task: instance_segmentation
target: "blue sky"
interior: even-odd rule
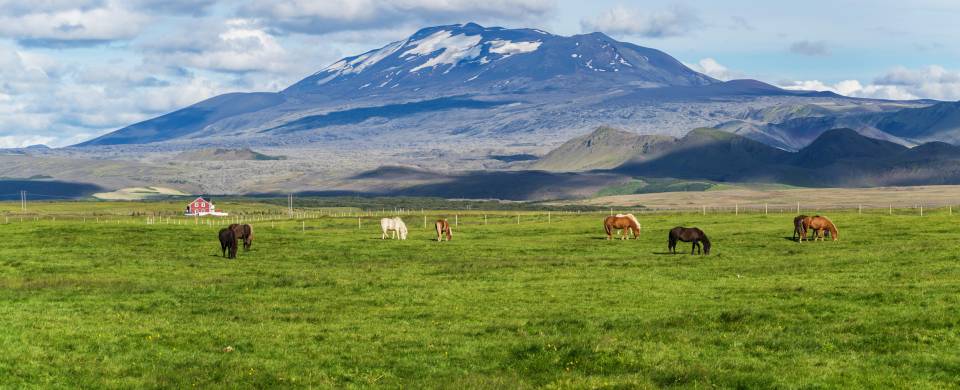
[[[0,0],[0,148],[43,143],[55,146],[68,145],[230,91],[277,91],[341,58],[382,46],[426,26],[474,21],[486,25],[540,28],[563,36],[599,30],[618,39],[663,50],[696,69],[721,79],[754,78],[784,87],[827,90],[853,96],[900,99],[929,98],[945,100],[960,100],[960,47],[951,43],[960,37],[960,2],[939,0],[893,1],[816,0],[797,2],[730,0],[725,1],[505,0],[274,0],[242,1],[184,0]]]

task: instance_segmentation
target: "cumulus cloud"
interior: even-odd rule
[[[926,99],[947,100],[960,100],[960,72],[948,70],[940,66],[935,65],[916,69],[898,67],[877,78],[870,83],[864,84],[857,80],[846,80],[831,84],[816,80],[784,82],[782,87],[786,89],[797,90],[830,91],[846,96],[870,98],[900,100]]]
[[[153,60],[176,65],[225,72],[282,71],[294,60],[276,38],[250,20],[240,19],[233,19],[213,28],[190,25],[181,27],[182,34],[174,34],[174,38],[157,40],[144,43],[141,47],[147,51]]]
[[[145,15],[125,8],[117,3],[109,2],[79,1],[74,3],[53,0],[48,2],[41,1],[30,7],[21,2],[0,2],[0,36],[11,38],[26,46],[61,47],[85,46],[105,43],[116,40],[130,39],[138,35],[149,18]]]
[[[556,8],[556,0],[489,0],[485,1],[465,0],[329,0],[323,1],[301,0],[260,0],[249,2],[239,8],[239,13],[242,17],[259,19],[278,31],[314,34],[324,34],[333,32],[378,29],[386,29],[403,25],[425,25],[469,21],[529,21],[548,14]]]
[[[815,41],[803,40],[792,43],[788,48],[789,51],[796,54],[808,56],[830,56],[830,51],[826,42],[822,41]]]
[[[615,35],[639,36],[651,38],[661,38],[685,35],[701,27],[703,23],[695,10],[681,5],[676,5],[665,10],[649,11],[622,6],[616,6],[604,12],[592,19],[581,19],[581,27],[584,32],[602,32]]]
[[[689,64],[685,63],[686,66],[698,72],[722,81],[728,81],[730,80],[744,78],[744,75],[738,72],[732,71],[712,58],[703,58],[695,64]]]

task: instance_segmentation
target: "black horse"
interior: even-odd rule
[[[806,239],[807,235],[807,228],[803,221],[809,216],[804,215],[800,215],[794,218],[794,228],[793,239],[795,240],[799,238],[801,242]]]
[[[676,249],[677,241],[688,242],[692,242],[691,255],[693,255],[695,250],[700,254],[701,247],[700,243],[702,243],[702,255],[709,255],[711,246],[711,242],[703,231],[697,228],[676,227],[669,231],[668,240],[668,250],[672,253],[676,254]]]
[[[228,228],[224,228],[219,231],[219,239],[223,256],[232,259],[236,258],[237,251],[238,247],[237,239],[235,234],[233,230]],[[227,255],[229,250],[229,256]]]

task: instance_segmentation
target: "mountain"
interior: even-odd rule
[[[922,150],[937,151],[937,157],[924,159],[910,150],[896,151],[886,146],[862,145],[849,134],[810,148],[807,153],[833,157],[801,164],[803,150],[833,129],[848,128],[863,136],[911,147],[931,141],[958,142],[956,104],[927,101],[900,102],[846,97],[827,92],[785,90],[756,80],[720,81],[696,72],[662,51],[616,40],[599,32],[563,37],[534,29],[506,29],[469,23],[425,28],[383,47],[343,58],[277,92],[229,93],[111,132],[72,147],[27,153],[39,156],[84,161],[80,168],[105,160],[137,166],[110,177],[110,183],[153,185],[220,194],[345,191],[383,193],[406,190],[416,194],[431,192],[470,196],[444,186],[461,185],[487,195],[509,192],[500,185],[524,188],[509,195],[524,198],[588,193],[558,187],[592,188],[643,176],[794,183],[804,185],[868,185],[872,183],[950,181],[952,152],[948,145],[925,146]],[[46,167],[42,173],[55,178],[81,177],[115,190],[100,173]],[[262,161],[251,150],[286,156],[286,160]],[[810,167],[819,165],[842,169],[826,176]],[[877,158],[877,150],[893,153],[897,158]],[[30,162],[21,150],[8,157]],[[532,184],[554,188],[542,193]],[[217,153],[217,149],[252,152]],[[865,154],[845,155],[849,148]],[[414,170],[399,173],[391,166]]]
[[[703,128],[693,130],[683,137],[659,141],[654,148],[634,151],[621,157],[628,161],[607,171],[637,178],[668,178],[725,182],[748,182],[779,183],[806,186],[835,186],[846,187],[892,185],[942,184],[960,183],[960,147],[940,142],[927,143],[913,148],[908,148],[893,142],[866,137],[850,129],[834,129],[824,132],[809,145],[796,152],[787,152],[741,136],[712,129]],[[555,167],[567,159],[575,162],[584,161],[584,150],[571,147],[605,134],[616,134],[620,140],[632,140],[629,136],[612,129],[599,129],[586,136],[576,138],[547,154]],[[628,148],[623,147],[618,151],[624,153]]]
[[[589,134],[572,139],[568,141],[544,156],[531,165],[531,169],[537,169],[557,171],[576,171],[613,168],[639,155],[648,155],[653,154],[662,147],[664,143],[674,143],[673,137],[654,135],[641,135],[605,126],[601,126]]]
[[[832,94],[785,90],[754,80],[719,81],[693,70],[662,51],[612,39],[601,32],[564,37],[533,29],[508,29],[468,24],[423,28],[407,38],[356,56],[346,57],[277,93],[236,93],[218,96],[174,112],[132,125],[75,146],[85,148],[144,145],[138,150],[171,150],[213,147],[264,146],[299,148],[310,146],[345,148],[389,148],[401,141],[407,149],[439,145],[448,150],[467,140],[494,150],[496,145],[533,145],[510,152],[529,153],[606,123],[651,134],[679,135],[695,127],[710,126],[741,115],[729,107],[740,102],[755,102],[763,107],[786,101],[813,99],[828,101],[849,99]]]
[[[554,87],[558,82],[576,85],[614,87],[629,85],[650,87],[677,86],[703,86],[719,82],[690,69],[661,51],[617,41],[601,33],[563,37],[532,29],[485,28],[472,22],[462,25],[442,26],[422,29],[406,39],[360,55],[345,58],[284,90],[282,94],[310,98],[315,96],[336,97],[389,93],[448,94],[473,93],[479,91],[532,91]]]
[[[757,110],[750,110],[737,119],[719,124],[713,128],[741,135],[787,150],[797,150],[807,145],[825,131],[836,128],[850,128],[865,136],[885,140],[907,146],[914,146],[924,142],[941,141],[960,144],[960,102],[940,102],[919,101],[915,102],[882,102],[871,104],[850,104],[838,107],[834,105],[824,106],[811,104],[775,106]]]
[[[835,129],[825,132],[812,143],[796,154],[796,159],[799,164],[811,161],[815,161],[820,164],[832,163],[844,159],[882,159],[899,154],[909,148],[899,144],[887,141],[865,137],[851,129],[850,128]]]

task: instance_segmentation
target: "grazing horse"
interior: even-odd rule
[[[247,224],[232,224],[227,227],[232,230],[237,238],[243,241],[243,247],[245,251],[250,249],[252,245],[253,237],[253,229],[251,225]]]
[[[386,238],[388,232],[391,232],[391,238],[396,239],[399,232],[399,240],[406,240],[408,231],[406,226],[404,222],[398,217],[393,218],[385,218],[381,219],[382,239]]]
[[[817,215],[819,216],[810,217],[809,223],[807,224],[808,228],[814,230],[814,240],[820,239],[818,240],[824,241],[824,232],[829,231],[833,241],[838,241],[839,239],[837,227],[829,218]]]
[[[222,255],[231,259],[236,258],[237,250],[237,239],[235,234],[233,230],[229,228],[224,228],[219,231],[219,240],[221,245]],[[229,250],[229,256],[227,255]]]
[[[452,240],[452,232],[451,227],[447,219],[440,219],[436,221],[435,226],[438,238],[437,239],[438,242],[442,241],[443,237],[446,236],[446,240],[448,241]]]
[[[699,254],[701,247],[700,242],[702,242],[703,255],[709,255],[711,246],[711,242],[710,241],[703,231],[697,228],[676,227],[669,231],[668,240],[668,250],[672,253],[676,254],[676,249],[677,241],[688,242],[692,242],[691,255],[694,255],[694,248]]]
[[[628,239],[629,232],[632,232],[635,239],[639,239],[640,232],[641,228],[639,222],[633,214],[618,214],[606,217],[604,220],[604,228],[609,240],[613,240],[613,231],[617,229],[622,241],[623,240]]]
[[[804,215],[800,215],[795,217],[793,222],[794,228],[793,239],[798,239],[801,243],[807,236],[808,222],[811,217]]]

